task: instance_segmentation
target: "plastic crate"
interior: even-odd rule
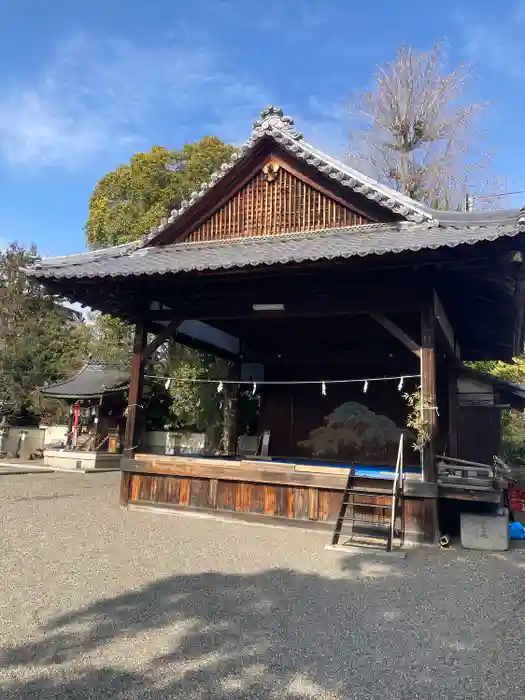
[[[519,488],[512,484],[509,484],[508,494],[509,500],[509,504],[512,511],[525,511],[525,488]]]

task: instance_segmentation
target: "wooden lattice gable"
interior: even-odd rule
[[[281,109],[270,107],[261,113],[261,118],[254,123],[250,138],[233,155],[231,159],[212,175],[209,182],[205,183],[157,226],[144,236],[142,246],[162,245],[198,236],[205,219],[218,212],[220,224],[220,209],[244,186],[249,186],[245,173],[257,158],[275,152],[295,169],[308,174],[307,180],[315,180],[317,185],[314,189],[360,216],[367,221],[380,221],[405,220],[419,222],[429,221],[434,218],[432,210],[402,194],[371,179],[309,144],[295,128],[292,118],[284,116]],[[278,178],[277,189],[285,187],[280,178],[285,177],[284,172]],[[331,214],[336,222],[340,220],[341,212]],[[274,214],[267,221],[274,222]],[[242,228],[247,231],[246,222]],[[210,208],[210,202],[216,206]]]
[[[370,223],[371,219],[349,206],[348,202],[304,179],[280,159],[270,156],[264,160],[250,179],[225,202],[217,207],[214,212],[184,236],[183,240],[195,242],[255,236],[263,236],[349,227]]]

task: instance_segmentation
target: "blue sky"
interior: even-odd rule
[[[350,93],[370,85],[375,66],[392,58],[402,41],[423,50],[446,38],[451,64],[465,60],[473,65],[476,77],[471,89],[473,98],[490,102],[482,124],[489,149],[495,150],[493,172],[506,178],[507,190],[525,189],[523,119],[525,103],[525,0],[424,3],[408,0],[362,3],[348,0],[128,0],[2,0],[0,10],[0,241],[36,242],[43,254],[66,254],[84,249],[83,229],[89,197],[97,180],[137,151],[157,145],[176,147],[210,133],[237,144],[244,140],[261,108],[270,103],[283,107],[310,141],[336,155],[344,153],[349,124],[344,111]],[[508,199],[504,205],[516,206],[525,201],[525,195]]]

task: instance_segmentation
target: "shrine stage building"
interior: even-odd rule
[[[337,516],[351,467],[360,490],[373,492],[369,503],[389,503],[400,433],[406,435],[404,455],[403,526],[407,542],[434,543],[438,540],[440,504],[450,499],[497,501],[497,492],[456,489],[453,493],[439,483],[437,454],[490,464],[499,442],[499,408],[505,401],[523,400],[510,386],[491,386],[492,406],[465,411],[458,391],[468,360],[511,360],[523,347],[525,213],[520,210],[463,213],[433,210],[371,179],[309,144],[283,112],[273,106],[262,112],[245,144],[197,191],[139,241],[72,256],[42,259],[26,272],[53,293],[135,324],[135,334],[121,482],[121,503],[169,509],[197,509],[232,517],[331,529]],[[153,353],[169,338],[229,360],[231,384],[224,384],[225,394],[233,405],[239,388],[252,388],[260,400],[257,434],[268,437],[264,454],[239,455],[235,420],[231,420],[224,454],[152,455],[141,450],[139,428],[144,368]],[[418,430],[407,426],[409,409],[404,395],[420,391],[421,423],[428,435],[421,452],[410,447]]]

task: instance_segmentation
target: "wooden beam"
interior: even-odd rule
[[[306,293],[309,300],[344,300],[358,304],[358,296],[367,303],[373,299],[385,302],[391,307],[393,300],[414,301],[414,295],[421,293],[421,289],[407,283],[401,274],[396,273],[368,276],[356,273],[348,283],[348,273],[333,264],[333,269],[294,271],[284,275],[281,270],[274,269],[272,274],[267,271],[263,274],[255,268],[252,278],[243,271],[234,276],[208,275],[195,276],[184,284],[177,276],[169,284],[160,279],[142,287],[137,284],[135,293],[148,297],[153,297],[170,309],[147,310],[147,317],[153,314],[165,319],[171,309],[191,307],[201,303],[209,305],[227,302],[232,304],[241,303],[304,303]],[[189,318],[186,314],[179,314],[174,311],[173,317]]]
[[[293,296],[285,288],[280,292],[272,285],[267,285],[267,292],[251,293],[247,297],[240,288],[233,295],[226,296],[204,293],[194,302],[179,302],[172,311],[153,311],[148,314],[148,319],[152,322],[177,318],[195,319],[205,322],[245,319],[258,320],[294,318],[316,318],[390,312],[417,311],[418,307],[414,290],[406,290],[402,293],[387,294],[384,288],[356,288],[351,290],[351,295],[343,297],[328,293],[313,295],[307,284],[303,289],[294,291]],[[253,304],[270,304],[284,304],[284,310],[263,312],[253,311]]]
[[[144,365],[143,354],[146,343],[146,330],[144,324],[137,324],[134,337],[132,363],[126,423],[124,441],[124,456],[127,458],[132,458],[134,450],[137,431],[136,429],[137,417],[142,396]]]
[[[513,355],[517,356],[523,353],[523,337],[524,323],[525,301],[525,260],[520,265],[516,281],[515,298],[515,319],[513,345]]]
[[[181,323],[180,319],[173,320],[157,334],[154,338],[143,350],[141,356],[142,361],[146,360],[167,340],[174,335],[177,328]]]
[[[449,431],[449,456],[457,458],[458,454],[458,388],[457,390],[458,374],[455,360],[449,358],[447,364],[448,407]]]
[[[421,334],[422,342],[420,359],[421,371],[421,386],[423,419],[430,428],[430,438],[423,451],[423,480],[430,482],[437,482],[437,474],[435,452],[435,441],[437,433],[436,359],[435,340],[435,321],[434,306],[431,300],[425,301],[421,313]]]
[[[259,464],[255,461],[239,460],[228,461],[217,459],[206,459],[207,464],[203,464],[196,459],[185,460],[181,457],[172,462],[154,459],[157,455],[138,455],[135,460],[123,463],[123,474],[136,473],[174,475],[185,477],[218,479],[228,481],[242,481],[254,483],[279,484],[283,485],[328,488],[343,491],[347,481],[347,474],[313,474],[301,472],[295,472],[292,464],[272,466],[265,462]]]
[[[207,342],[179,332],[173,334],[174,341],[180,344],[209,354],[215,357],[227,360],[238,360],[239,356],[223,348],[219,347]]]
[[[454,331],[443,306],[435,290],[433,290],[434,313],[447,349],[447,354],[459,357],[459,348],[456,341]]]
[[[203,322],[213,322],[241,320],[258,320],[262,321],[276,319],[317,318],[348,317],[367,314],[373,315],[371,311],[379,308],[379,305],[370,304],[359,307],[350,301],[346,304],[338,304],[335,300],[331,306],[328,302],[317,308],[314,303],[309,309],[307,305],[290,308],[286,305],[284,311],[268,312],[257,312],[252,310],[251,305],[247,308],[229,308],[226,303],[216,308],[212,307],[188,308],[185,312],[186,318],[194,318]],[[410,311],[415,309],[413,304],[408,304],[404,307],[389,307],[393,311]],[[154,315],[152,320],[157,321],[166,317]]]
[[[421,356],[421,346],[407,334],[396,324],[381,314],[373,313],[370,315],[382,326],[387,330],[409,350],[419,357]]]

